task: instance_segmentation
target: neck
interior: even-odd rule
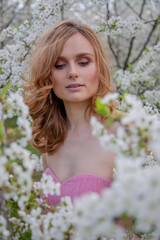
[[[68,121],[69,131],[75,132],[79,132],[81,128],[84,128],[85,126],[89,126],[89,122],[90,118],[88,113],[86,113],[86,108],[87,110],[88,103],[81,103],[83,102],[77,103],[65,103],[64,101],[64,104]]]

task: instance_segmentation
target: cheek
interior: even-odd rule
[[[60,72],[55,72],[53,73],[52,71],[52,78],[51,79],[53,87],[54,94],[55,94],[59,99],[61,95],[61,91],[62,87],[61,88],[62,80],[61,82],[62,77]]]
[[[54,89],[59,88],[60,85],[61,87],[61,83],[62,85],[64,81],[63,78],[64,80],[64,75],[62,71],[55,71],[57,72],[53,72],[52,75],[52,80],[51,78]]]
[[[58,81],[59,83],[60,75],[58,72],[53,72],[55,73],[52,73],[52,83],[55,85]]]
[[[97,88],[99,83],[98,76],[98,70],[96,66],[94,66],[93,68],[92,66],[92,70],[91,68],[89,72],[89,77],[91,84],[94,84],[95,88],[97,85]]]

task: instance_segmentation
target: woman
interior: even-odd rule
[[[67,20],[62,22],[49,30],[44,35],[39,41],[32,55],[29,85],[24,87],[27,92],[25,101],[30,110],[30,114],[33,120],[33,138],[34,146],[42,153],[43,163],[45,173],[52,176],[54,181],[61,183],[61,196],[48,196],[47,203],[55,205],[60,202],[60,198],[67,195],[71,197],[72,201],[77,197],[89,192],[96,192],[100,193],[104,187],[109,187],[112,180],[114,164],[114,153],[110,151],[105,152],[99,144],[98,140],[92,134],[92,130],[90,124],[90,116],[96,116],[99,120],[103,120],[95,111],[95,101],[98,96],[102,97],[109,92],[112,92],[110,85],[110,75],[104,52],[97,35],[88,26]],[[115,126],[108,131],[115,131]]]

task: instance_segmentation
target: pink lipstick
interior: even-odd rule
[[[66,88],[70,90],[78,90],[82,88],[83,86],[84,88],[84,85],[79,83],[74,83],[76,84],[71,84],[67,85],[67,87]]]

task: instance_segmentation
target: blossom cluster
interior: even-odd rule
[[[7,222],[5,218],[1,215],[0,216],[0,233],[2,233],[2,236],[5,238],[9,237],[9,233],[10,234],[8,230],[7,229]]]
[[[69,197],[65,197],[61,199],[61,205],[59,205],[54,213],[51,212],[43,213],[42,208],[38,207],[36,209],[32,209],[27,215],[25,211],[19,211],[19,214],[23,219],[30,229],[32,233],[32,239],[44,239],[49,240],[53,239],[53,235],[55,240],[60,240],[65,239],[65,236],[69,235],[70,237],[73,233],[73,231],[70,227],[72,223],[73,212],[73,208],[72,203]],[[43,225],[43,229],[42,231],[42,227]]]
[[[83,196],[75,201],[74,206],[74,223],[76,226],[77,239],[89,239],[90,235],[93,239],[97,239],[97,236],[105,236],[117,239],[124,239],[125,235],[124,228],[125,221],[129,221],[129,219],[134,219],[133,230],[134,234],[146,234],[150,233],[148,239],[159,239],[160,233],[159,219],[160,207],[159,203],[160,197],[159,191],[160,187],[160,181],[159,177],[160,171],[159,147],[160,142],[158,138],[160,131],[160,123],[155,115],[148,115],[144,109],[142,102],[137,97],[126,94],[119,108],[128,113],[123,115],[120,121],[120,125],[115,134],[109,134],[105,126],[98,121],[95,117],[91,117],[91,124],[93,128],[93,134],[98,137],[100,143],[106,151],[111,150],[116,153],[115,165],[116,169],[115,178],[110,188],[103,191],[101,196],[95,194]],[[101,101],[104,106],[112,101],[117,99],[117,93],[105,96]],[[123,221],[123,225],[119,224],[119,220]],[[154,153],[154,158],[151,153],[151,149]]]
[[[40,182],[35,182],[33,188],[34,186],[34,189],[38,190],[42,190],[43,194],[46,195],[50,194],[52,195],[57,194],[55,195],[60,195],[60,185],[59,183],[55,184],[53,181],[53,178],[52,177],[47,175],[44,173],[43,172],[42,177]]]
[[[42,156],[38,157],[36,154],[32,154],[31,157],[32,162],[33,162],[35,167],[35,171],[40,172],[44,171],[43,170]]]
[[[107,22],[102,24],[102,28],[99,29],[99,31],[103,31],[106,32],[107,35],[114,39],[120,36],[122,36],[128,39],[134,37],[137,33],[137,32],[141,30],[142,26],[142,21],[141,23],[140,19],[134,17],[130,17],[127,19],[122,19],[119,15],[118,17],[112,16]]]
[[[27,233],[28,239],[46,239],[51,240],[54,236],[56,240],[65,239],[66,234],[73,235],[73,227],[71,227],[73,211],[73,206],[70,198],[67,197],[62,199],[60,204],[55,208],[47,205],[45,199],[48,194],[60,194],[60,183],[54,183],[52,177],[43,174],[41,180],[33,183],[32,176],[37,159],[25,148],[27,143],[31,136],[29,137],[28,131],[31,132],[31,126],[27,118],[28,116],[28,109],[26,105],[24,105],[23,99],[17,92],[7,95],[6,91],[2,90],[0,93],[0,97],[2,109],[2,114],[1,123],[4,123],[3,131],[0,136],[3,144],[0,144],[0,172],[1,176],[0,181],[0,201],[1,205],[0,212],[0,238],[6,240],[11,237],[11,234],[14,234],[14,240],[23,239]],[[16,120],[13,128],[7,128],[5,122],[11,119]],[[23,124],[18,125],[19,123],[18,118],[23,119]],[[24,126],[27,125],[27,132]]]
[[[149,90],[146,90],[144,94],[145,100],[146,101],[152,104],[152,106],[157,106],[160,110],[160,90],[151,90],[153,91]]]
[[[160,43],[158,43],[158,44],[154,46],[149,48],[144,52],[142,57],[138,64],[132,69],[128,70],[124,70],[120,69],[115,72],[114,77],[114,78],[119,89],[122,92],[127,90],[129,93],[138,95],[143,94],[145,98],[148,96],[147,100],[152,104],[154,104],[159,107],[159,94],[154,94],[152,100],[149,96],[148,88],[149,89],[154,89],[157,81],[157,79],[154,74],[158,69],[157,70],[157,65],[160,61]],[[155,89],[155,93],[159,93]]]
[[[154,230],[151,239],[158,240],[160,233],[159,216],[160,208],[159,204],[160,194],[159,192],[160,184],[159,176],[160,172],[160,166],[156,166],[141,168],[138,159],[132,159],[128,158],[124,159],[117,158],[116,168],[118,175],[112,184],[111,188],[103,190],[101,197],[95,193],[86,195],[76,200],[74,204],[74,222],[77,231],[76,233],[77,239],[82,239],[86,240],[91,239],[97,239],[97,236],[106,236],[109,238],[120,239],[124,239],[125,235],[124,228],[125,222],[134,219],[133,231],[135,234],[142,233],[150,233]],[[119,221],[117,221],[121,219],[121,225]]]
[[[27,60],[27,56],[29,56],[30,50],[38,37],[42,34],[42,32],[48,28],[53,25],[56,20],[56,16],[58,16],[58,11],[60,7],[63,2],[62,0],[50,0],[46,1],[42,0],[38,0],[33,7],[32,20],[30,21],[27,20],[19,26],[10,26],[2,31],[0,38],[0,42],[4,42],[9,39],[12,38],[12,43],[7,45],[2,49],[0,49],[0,59],[1,67],[0,82],[0,86],[3,86],[9,82],[14,86],[19,87],[22,85],[22,75],[27,67],[26,68]]]
[[[91,124],[93,128],[93,135],[97,136],[102,146],[107,150],[111,149],[118,154],[122,154],[127,156],[131,154],[134,157],[145,157],[146,151],[146,143],[148,150],[155,152],[154,153],[155,158],[159,161],[159,154],[160,154],[158,145],[159,143],[158,137],[160,133],[160,126],[159,119],[156,114],[153,115],[148,113],[143,105],[142,101],[134,95],[125,94],[119,108],[122,111],[116,114],[122,114],[120,122],[116,134],[108,134],[107,130],[102,123],[101,123],[94,117],[91,118]],[[108,104],[108,99],[116,100],[118,97],[118,93],[112,94],[112,98],[109,94],[101,100],[102,105]],[[123,116],[122,112],[128,112]]]

